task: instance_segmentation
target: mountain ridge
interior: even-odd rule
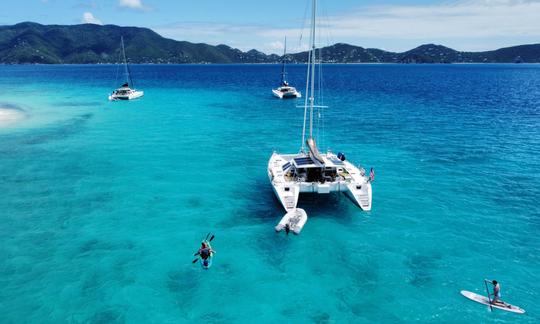
[[[115,25],[80,24],[76,25],[44,25],[33,22],[23,22],[18,24],[0,26],[0,64],[84,64],[117,63],[120,59],[119,38],[123,35],[126,46],[126,50],[130,63],[155,63],[159,64],[176,63],[276,63],[282,60],[281,56],[274,54],[266,54],[254,49],[245,52],[224,44],[213,45],[168,39],[148,28],[136,27],[123,27]],[[540,44],[530,44],[507,47],[490,51],[476,52],[458,51],[442,45],[424,44],[405,52],[393,52],[375,48],[368,48],[342,43],[321,48],[323,62],[334,63],[540,63]],[[292,63],[302,63],[307,61],[307,52],[286,54],[285,59]]]

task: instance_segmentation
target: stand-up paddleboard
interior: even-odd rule
[[[510,312],[522,314],[526,311],[519,307],[506,303],[503,302],[499,303],[491,303],[489,299],[485,296],[480,295],[475,293],[463,290],[462,289],[461,293],[463,296],[469,299],[474,301],[491,307],[496,308]]]

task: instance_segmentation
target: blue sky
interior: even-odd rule
[[[292,52],[305,49],[307,38],[307,22],[304,17],[309,0],[152,0],[2,0],[0,7],[0,24],[7,25],[25,21],[31,21],[47,24],[76,24],[84,22],[130,26],[148,27],[168,38],[213,44],[225,44],[245,50],[253,48],[269,53],[282,51],[284,35],[288,37],[288,47]],[[325,45],[341,42],[396,51],[407,50],[424,43],[442,44],[460,50],[484,50],[528,43],[540,43],[540,0],[398,0],[319,0],[322,27],[318,44]]]

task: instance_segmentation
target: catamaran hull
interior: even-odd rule
[[[272,186],[274,193],[286,211],[290,211],[297,207],[299,198],[299,194],[304,193],[322,194],[339,193],[343,193],[354,203],[364,211],[371,211],[372,200],[371,183],[363,184],[360,190],[355,189],[356,185],[341,181],[339,182],[327,183],[323,184],[314,182],[292,183],[278,185],[272,182]],[[293,192],[287,196],[287,191]]]
[[[130,95],[111,95],[109,96],[109,100],[113,101],[114,100],[131,100],[139,98],[143,96],[145,92],[141,91],[133,91],[135,92],[128,94]]]
[[[347,184],[347,190],[343,192],[358,206],[365,211],[370,211],[372,204],[372,188],[371,183],[366,183],[362,185],[351,184]]]
[[[275,195],[282,205],[284,209],[288,212],[294,210],[296,207],[298,202],[300,190],[298,184],[284,184],[280,185],[273,182],[271,173],[269,174],[270,182],[271,180],[273,190]]]
[[[301,96],[300,92],[296,91],[292,92],[282,92],[275,89],[272,90],[274,96],[281,99],[289,99],[300,98]]]
[[[343,168],[347,170],[349,175],[347,179],[341,178],[335,181],[319,182],[315,182],[297,181],[293,179],[287,179],[284,173],[283,166],[290,162],[296,155],[281,155],[274,153],[270,159],[268,165],[268,176],[275,194],[282,205],[287,212],[294,210],[297,206],[300,193],[328,194],[336,192],[340,192],[345,194],[359,207],[364,211],[370,211],[372,206],[372,189],[371,184],[365,177],[360,175],[360,171],[353,165],[348,162],[343,163]]]

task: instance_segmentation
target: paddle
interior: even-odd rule
[[[487,284],[489,280],[485,279],[484,278],[484,282],[486,287],[487,295],[490,305],[489,308],[490,306],[490,311],[493,311],[492,302],[490,296],[489,289]]]

